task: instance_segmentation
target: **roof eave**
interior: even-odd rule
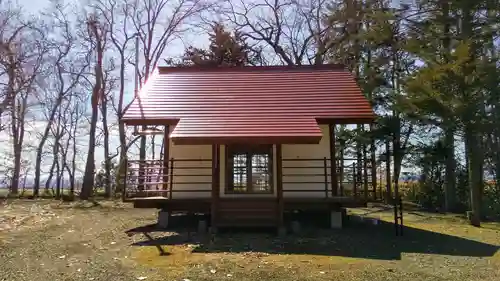
[[[200,145],[223,144],[255,144],[253,145],[262,144],[319,144],[322,138],[322,135],[311,135],[309,136],[202,136],[198,137],[188,136],[185,137],[181,136],[172,136],[171,139],[175,145]]]
[[[131,126],[152,125],[169,125],[174,126],[178,123],[180,119],[171,119],[143,118],[123,118],[119,121],[123,123],[127,126]]]
[[[366,116],[344,117],[334,117],[336,118],[328,117],[317,117],[316,119],[319,125],[320,124],[370,124],[374,123],[376,119],[375,115],[371,116]]]

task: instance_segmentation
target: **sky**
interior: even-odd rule
[[[13,0],[24,7],[25,11],[35,16],[50,5],[50,0]],[[206,44],[207,40],[206,36],[199,36],[192,33],[187,34],[183,37],[183,41],[189,45],[202,46]],[[179,55],[183,53],[185,46],[179,42],[169,45],[163,57],[167,57]],[[134,79],[132,74],[127,80],[128,80],[125,98],[125,105],[132,100],[134,87],[133,86]],[[119,147],[117,127],[110,133],[115,136],[111,141],[110,147],[112,152],[115,152],[115,148]],[[96,148],[96,163],[100,163],[104,158],[103,146]],[[26,143],[36,144],[39,138],[37,138],[36,134],[28,134],[25,140]],[[35,131],[41,131],[45,126],[45,122],[39,122],[33,125]],[[51,156],[43,165],[42,170],[48,170],[52,162]],[[35,154],[33,151],[25,154],[23,158],[31,159],[35,160]],[[85,161],[85,152],[78,161],[80,165],[83,169]],[[83,146],[88,141],[88,137],[86,138],[82,138],[81,143]],[[0,134],[0,141],[5,141],[7,137]],[[66,3],[76,2],[78,0],[65,0]],[[157,143],[160,145],[162,141],[158,139]],[[36,141],[30,141],[30,139],[37,139]],[[157,154],[159,150],[159,146],[157,150]]]
[[[25,152],[23,152],[23,159],[27,159],[32,163],[34,168],[34,162],[36,155],[34,146],[38,144],[40,138],[36,133],[44,130],[46,122],[35,121],[29,124],[28,132],[25,136]],[[47,0],[13,0],[23,7],[26,12],[35,16],[39,15],[42,10],[49,7],[51,1]],[[11,154],[11,146],[10,142],[11,138],[9,133],[6,131],[0,133],[0,142],[5,153],[0,158],[0,167],[11,167],[12,159],[8,156],[4,156]],[[171,56],[177,56],[183,53],[184,49],[184,44],[175,43],[169,45],[164,53],[164,57]],[[134,91],[134,78],[132,74],[127,79],[127,88],[125,91],[124,106],[132,100]],[[86,149],[85,143],[88,143],[88,136],[83,136],[79,143],[82,147],[82,155],[77,156],[78,165],[83,169],[85,161]],[[117,126],[114,126],[110,134],[115,137],[111,139],[110,148],[113,154],[119,146]],[[103,146],[96,147],[96,162],[99,167],[104,158]],[[48,171],[52,163],[52,156],[44,157],[42,164],[42,171]],[[200,42],[196,42],[196,39],[188,37],[182,39],[189,44],[199,45]],[[113,120],[108,122],[116,123],[116,116],[110,116]],[[78,0],[65,0],[66,3],[76,2]],[[156,142],[161,144],[161,139]],[[127,135],[132,138],[131,134]]]

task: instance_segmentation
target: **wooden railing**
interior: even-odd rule
[[[212,178],[212,159],[177,159],[171,158],[166,166],[163,160],[129,160],[126,164],[124,171],[125,187],[123,191],[123,199],[138,197],[159,197],[171,199],[182,196],[197,196],[207,192],[206,197],[210,197]],[[282,159],[283,189],[284,197],[291,196],[321,197],[328,198],[333,196],[331,170],[331,160],[327,158],[316,159],[312,158],[303,159]],[[343,160],[337,159],[336,168],[337,191],[335,196],[364,198],[372,200],[377,199],[376,188],[376,175],[372,175],[371,161],[367,160],[360,163],[355,159],[344,158]]]
[[[211,159],[177,159],[171,158],[166,166],[163,160],[130,160],[125,164],[127,169],[124,169],[125,188],[123,191],[123,200],[136,197],[153,197],[158,196],[172,199],[175,193],[190,193],[211,192],[212,174]],[[207,188],[174,188],[174,186],[193,186],[206,184]],[[189,179],[187,181],[181,179]],[[200,178],[202,180],[195,180]]]
[[[318,197],[321,192],[325,198],[332,197],[334,193],[338,196],[353,197],[359,197],[369,199],[376,199],[376,175],[373,175],[372,162],[368,160],[358,163],[357,159],[351,158],[337,159],[336,168],[337,191],[335,193],[332,188],[331,165],[331,159],[325,157],[321,159],[315,158],[283,159],[283,169],[282,173],[283,177],[283,193],[297,193],[306,196],[318,193],[313,197]]]

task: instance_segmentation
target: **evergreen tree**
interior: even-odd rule
[[[211,66],[235,66],[254,65],[259,62],[260,52],[253,49],[238,32],[228,32],[223,25],[219,23],[215,23],[212,27],[212,33],[209,34],[210,43],[208,49],[197,48],[190,46],[185,52],[183,59],[183,64],[186,65]]]

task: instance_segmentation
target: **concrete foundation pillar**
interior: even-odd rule
[[[214,235],[217,234],[218,230],[217,227],[213,226],[212,226],[208,228],[208,231],[209,233]]]
[[[204,220],[199,220],[198,223],[198,233],[203,234],[205,234],[207,231],[207,222]]]
[[[291,224],[291,229],[293,233],[300,233],[301,229],[301,226],[299,221],[292,221]]]
[[[278,236],[281,237],[285,237],[287,233],[286,228],[282,226],[280,227],[278,227],[277,232],[278,232]]]
[[[343,225],[343,216],[342,211],[331,211],[330,216],[330,227],[333,229],[341,229]]]
[[[159,228],[167,228],[168,226],[168,225],[170,214],[169,212],[164,210],[160,210],[158,214],[158,219],[157,224]]]

